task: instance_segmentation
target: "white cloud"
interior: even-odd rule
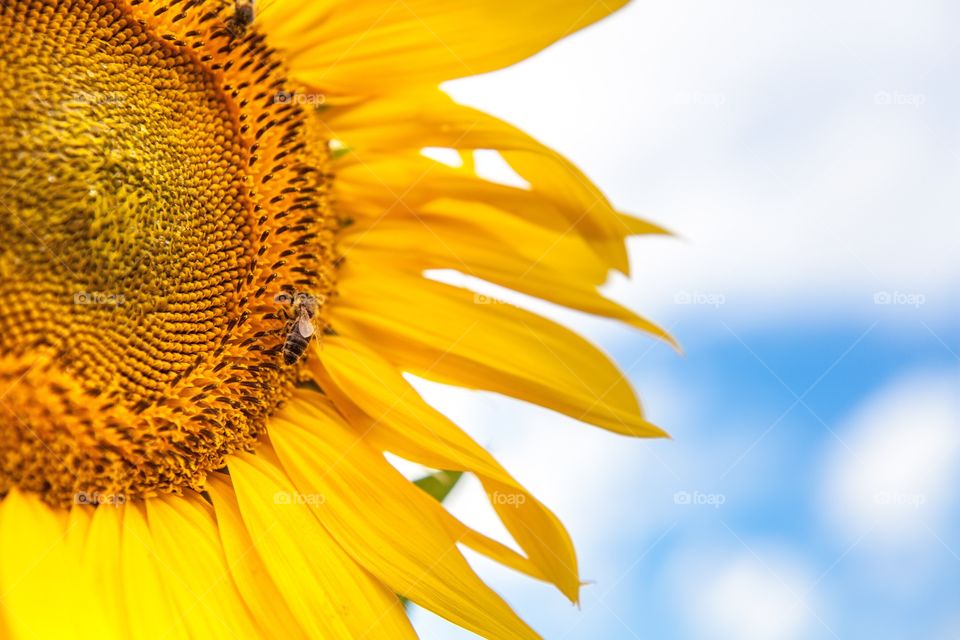
[[[944,531],[958,502],[958,482],[960,475],[960,377],[957,371],[914,372],[890,383],[865,400],[844,426],[837,429],[839,440],[833,442],[826,460],[822,502],[828,524],[838,533],[850,539],[863,538],[863,547],[885,553],[891,549],[942,550],[936,538],[945,536]]]
[[[703,640],[736,638],[740,640],[787,640],[811,636],[811,630],[824,630],[826,624],[815,610],[809,596],[810,573],[799,559],[787,552],[765,548],[734,553],[702,549],[674,558],[669,568],[669,585],[681,618],[687,621],[692,637]]]

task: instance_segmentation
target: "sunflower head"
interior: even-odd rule
[[[306,292],[322,301],[333,294],[335,280],[333,235],[338,223],[328,206],[327,152],[310,106],[292,102],[282,60],[253,28],[237,33],[232,3],[133,4],[87,0],[14,2],[0,13],[0,75],[6,84],[0,97],[0,119],[8,133],[0,139],[0,192],[5,194],[0,226],[0,388],[8,390],[0,403],[0,492],[15,486],[40,493],[53,504],[66,505],[76,496],[105,495],[141,496],[202,485],[206,473],[222,466],[226,454],[252,447],[268,416],[289,393],[300,369],[280,357],[287,322],[278,292]]]

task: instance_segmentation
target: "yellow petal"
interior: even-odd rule
[[[385,219],[395,218],[414,223],[421,209],[441,198],[458,202],[487,204],[524,221],[561,234],[578,232],[570,226],[570,218],[576,219],[582,212],[563,211],[561,205],[523,188],[494,183],[477,177],[469,166],[451,167],[420,155],[417,151],[390,152],[386,150],[375,152],[363,150],[346,156],[338,163],[334,190],[341,210],[356,220],[358,230],[366,229]]]
[[[443,523],[450,536],[466,546],[498,563],[538,580],[548,580],[541,570],[527,558],[511,548],[469,527],[437,504],[431,510]],[[330,379],[324,371],[316,371],[318,382],[322,379],[328,394],[337,395],[338,405],[349,411],[349,426],[366,438],[376,428],[372,419],[357,408]],[[295,393],[288,406],[291,413],[302,410],[309,414],[311,410],[323,409],[334,413],[338,410],[331,407],[325,408],[326,401],[310,390],[301,390]],[[306,403],[307,409],[299,407],[300,403]]]
[[[188,492],[181,496],[168,496],[146,500],[147,513],[162,578],[168,582],[178,606],[178,611],[193,637],[241,637],[256,628],[253,619],[235,586],[225,559],[210,506],[194,493]]]
[[[588,241],[599,257],[618,270],[627,273],[629,265],[623,239],[632,232],[603,194],[579,169],[560,154],[543,145],[515,127],[480,111],[457,104],[441,92],[436,91],[386,100],[372,100],[350,108],[331,109],[326,121],[332,133],[354,151],[356,161],[365,163],[368,153],[375,158],[384,153],[396,154],[402,150],[418,152],[425,147],[440,147],[460,150],[487,149],[498,150],[506,161],[530,184],[531,192],[556,206],[566,219],[568,232],[576,232]]]
[[[159,554],[142,508],[142,504],[129,503],[123,508],[123,524],[120,565],[123,585],[136,585],[136,588],[124,588],[125,604],[123,609],[127,614],[133,637],[189,638],[188,629],[172,592],[174,588],[167,579],[168,568],[160,566]]]
[[[110,619],[117,623],[118,637],[131,637],[134,632],[128,622],[129,613],[126,609],[125,588],[121,566],[121,542],[124,508],[110,505],[104,505],[98,508],[74,506],[71,511],[71,517],[80,512],[90,514],[90,523],[81,550],[75,550],[81,560],[83,571],[90,576],[93,591],[100,595]]]
[[[300,624],[310,637],[351,640],[355,638],[416,638],[407,617],[397,598],[362,569],[332,538],[299,497],[309,500],[312,496],[301,496],[291,482],[276,465],[265,457],[270,447],[263,443],[258,449],[258,455],[240,454],[229,458],[228,465],[242,516],[251,538],[271,577]],[[363,514],[359,501],[352,508]]]
[[[664,235],[668,236],[673,235],[671,231],[657,224],[625,214],[620,213],[618,219],[625,228],[630,236],[649,235]]]
[[[486,637],[501,638],[535,638],[539,637],[472,571],[436,512],[437,502],[412,485],[395,469],[331,414],[299,403],[298,410],[274,417],[269,428],[270,438],[283,465],[301,492],[324,497],[311,506],[322,524],[357,561],[396,592],[463,627]],[[367,509],[358,509],[358,505],[369,505]]]
[[[293,77],[335,93],[374,94],[418,84],[436,84],[445,80],[487,72],[518,62],[562,38],[593,23],[626,4],[626,0],[522,0],[366,0],[362,2],[346,0],[306,3],[295,0],[278,0],[262,9],[260,21],[272,44],[286,51]]]
[[[77,557],[81,556],[86,548],[86,544],[95,508],[87,506],[75,505],[66,513],[65,530],[65,542],[67,551]]]
[[[91,638],[102,632],[104,637],[117,637],[112,631],[113,626],[107,622],[101,601],[92,592],[67,539],[70,534],[65,511],[56,513],[33,494],[24,494],[13,488],[0,504],[0,600],[7,629],[3,637],[20,638]],[[73,526],[84,526],[81,520],[75,520]]]
[[[382,355],[401,370],[446,383],[498,392],[547,407],[621,434],[646,437],[662,437],[666,433],[644,419],[633,390],[623,375],[605,355],[575,333],[543,318],[510,305],[478,304],[474,292],[427,280],[372,270],[367,273],[362,265],[347,263],[342,275],[338,304],[332,311],[332,324],[338,331],[367,344],[375,344]]]
[[[393,367],[360,343],[336,336],[325,343],[321,378],[329,374],[331,385],[321,383],[328,394],[350,416],[350,421],[374,445],[430,467],[473,472],[481,479],[494,507],[507,529],[543,575],[573,601],[577,601],[580,582],[575,551],[568,534],[559,519],[520,485],[480,446],[444,416],[425,403],[419,395]],[[368,417],[357,415],[361,408]]]
[[[259,622],[262,629],[269,630],[271,635],[284,638],[304,638],[308,637],[297,623],[296,618],[289,609],[285,599],[273,581],[242,520],[232,485],[228,477],[214,472],[207,479],[207,489],[214,502],[218,528],[225,556],[235,583],[252,614]]]
[[[364,264],[378,263],[384,270],[396,270],[405,267],[415,273],[429,269],[452,269],[545,300],[584,312],[615,319],[652,334],[674,345],[672,338],[658,326],[603,296],[596,288],[607,280],[608,269],[579,237],[573,234],[557,234],[528,223],[487,205],[440,200],[419,210],[415,220],[387,219],[368,228],[351,227],[341,242],[347,259]]]

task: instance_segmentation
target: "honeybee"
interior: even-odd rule
[[[227,20],[227,26],[232,34],[236,37],[241,37],[245,34],[248,27],[254,22],[255,16],[254,0],[234,0],[234,13]]]
[[[276,301],[285,304],[291,305],[290,319],[282,350],[285,365],[293,365],[302,357],[306,350],[311,338],[316,332],[314,320],[319,305],[316,297],[305,293],[299,293],[291,294],[286,292],[276,295]]]

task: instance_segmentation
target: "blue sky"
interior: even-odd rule
[[[543,311],[581,330],[612,354],[637,388],[652,419],[672,433],[673,441],[629,441],[510,400],[423,384],[427,398],[462,423],[567,523],[579,548],[584,578],[591,580],[578,611],[551,590],[475,558],[477,569],[547,638],[770,638],[959,638],[960,618],[954,600],[960,586],[960,341],[959,251],[960,135],[956,26],[960,7],[948,2],[805,3],[744,1],[641,3],[512,69],[450,85],[453,95],[518,124],[572,158],[622,207],[672,228],[679,238],[632,240],[633,280],[613,279],[609,294],[671,329],[684,346],[683,356],[615,325],[496,294]],[[482,530],[502,535],[477,486],[468,480],[452,496],[449,507]],[[419,611],[414,618],[425,638],[466,638],[470,635]],[[505,179],[502,166],[490,160],[490,177]]]

